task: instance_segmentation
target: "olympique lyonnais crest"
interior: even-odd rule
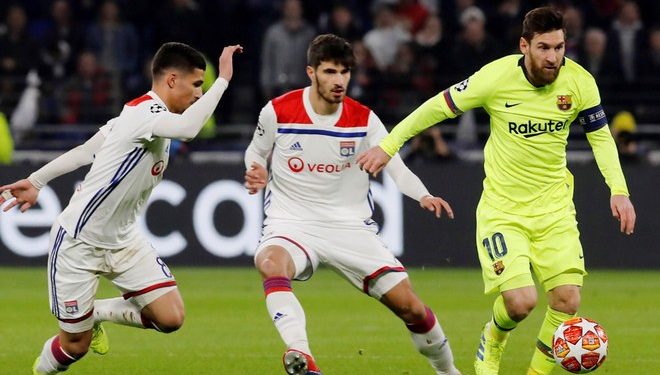
[[[346,157],[350,156],[355,154],[355,141],[340,141],[340,155]]]
[[[572,106],[572,102],[571,95],[558,95],[557,98],[557,106],[560,110],[565,111],[569,110]]]
[[[65,311],[70,314],[73,314],[78,313],[79,309],[78,310],[78,305],[77,300],[72,300],[74,301],[65,301],[64,303],[65,307]]]

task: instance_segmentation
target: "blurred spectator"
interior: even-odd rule
[[[457,65],[457,71],[465,75],[471,74],[477,70],[482,66],[501,56],[502,52],[497,41],[486,32],[485,26],[486,20],[483,11],[477,7],[469,7],[463,11],[460,17],[460,22],[463,28],[463,30],[456,43],[454,54],[454,59]]]
[[[656,85],[656,87],[660,87],[660,26],[655,26],[650,30],[648,39],[649,41],[649,46],[643,56],[641,67],[641,74],[644,81]]]
[[[281,20],[269,27],[264,38],[261,57],[261,71],[260,78],[263,95],[269,99],[298,87],[306,86],[310,83],[305,70],[307,62],[306,54],[308,46],[315,35],[315,29],[304,20],[301,0],[285,0],[282,6],[282,16]]]
[[[605,32],[598,28],[590,28],[585,33],[584,40],[581,44],[581,48],[577,57],[577,61],[595,77],[599,81],[603,80],[606,81],[613,78],[618,74],[617,69],[613,63],[612,56],[606,55],[607,45],[607,36]]]
[[[453,47],[452,42],[443,32],[442,20],[437,16],[433,15],[428,17],[422,28],[414,37],[414,44],[417,51],[417,59],[416,64],[418,64],[421,72],[433,80],[433,81],[426,94],[436,91],[455,81],[452,55]]]
[[[375,10],[374,21],[375,28],[366,33],[363,39],[365,45],[373,57],[377,67],[381,71],[387,71],[390,66],[394,61],[399,48],[401,44],[408,42],[411,38],[410,34],[402,28],[392,8],[388,5],[381,5]]]
[[[12,131],[15,142],[20,142],[25,136],[35,125],[39,114],[39,100],[41,93],[39,88],[41,81],[36,71],[32,70],[26,75],[26,87],[21,94],[17,105],[11,114],[10,121]]]
[[[68,0],[54,0],[51,6],[50,18],[44,22],[42,31],[40,35],[43,41],[40,54],[41,66],[39,71],[42,78],[46,80],[60,80],[69,75],[75,70],[75,58],[82,47],[84,34],[74,21],[71,9]]]
[[[5,111],[12,110],[17,103],[20,95],[25,85],[25,78],[29,70],[35,66],[35,61],[34,57],[37,56],[37,50],[36,43],[28,37],[26,30],[27,20],[27,16],[23,8],[19,5],[11,5],[8,9],[4,27],[4,34],[0,35],[0,78],[0,97]],[[0,111],[4,110],[0,107]]]
[[[155,45],[159,46],[164,43],[174,41],[188,44],[203,51],[211,44],[207,39],[206,21],[210,19],[202,12],[198,3],[193,0],[171,0],[162,8],[162,12],[157,16],[155,34]],[[213,49],[220,49],[220,46],[213,45]]]
[[[583,38],[583,16],[581,11],[577,8],[573,6],[567,6],[563,12],[565,29],[566,34],[565,37],[566,42],[565,49],[565,56],[571,59],[576,60],[579,53],[580,43]]]
[[[440,125],[435,125],[412,139],[406,157],[406,162],[414,162],[418,160],[425,160],[430,161],[445,160],[454,158],[455,156],[443,138],[440,127]]]
[[[364,102],[370,104],[372,103],[372,98],[368,95],[371,94],[370,88],[375,72],[375,64],[372,57],[364,44],[361,40],[357,40],[352,43],[352,46],[355,58],[355,66],[351,73],[351,82],[349,88],[349,96],[356,99],[359,99]]]
[[[81,123],[82,124],[100,124],[105,122],[112,116],[111,99],[110,95],[111,89],[111,81],[101,66],[98,65],[96,57],[93,53],[87,51],[79,54],[76,74],[70,78],[65,84],[61,98],[62,102],[61,107],[63,111],[61,118],[62,123],[71,124]]]
[[[636,121],[633,115],[629,112],[625,111],[621,111],[613,117],[611,127],[612,134],[616,142],[620,157],[622,161],[640,161],[644,156],[645,152],[644,148],[639,146],[637,139],[637,130]]]
[[[321,30],[324,33],[330,33],[341,37],[352,43],[354,41],[360,39],[362,35],[361,30],[351,10],[345,4],[338,4],[333,7],[329,18],[325,21],[325,25],[322,25]]]
[[[498,6],[496,11],[489,20],[489,32],[495,37],[503,43],[505,50],[509,53],[519,53],[519,41],[522,30],[522,20],[524,17],[525,10],[521,4],[521,0],[502,0]]]
[[[102,4],[99,13],[98,21],[92,24],[89,28],[86,42],[87,48],[93,52],[104,69],[108,72],[117,74],[122,78],[136,70],[138,65],[138,56],[139,52],[137,35],[133,26],[120,20],[120,10],[116,0],[105,0]]]
[[[7,165],[11,164],[14,148],[14,144],[8,121],[6,117],[2,111],[0,111],[0,165]]]
[[[643,25],[640,18],[639,9],[636,3],[632,1],[624,1],[621,6],[612,26],[611,34],[608,38],[609,53],[612,53],[616,58],[622,68],[624,80],[630,83],[634,81],[637,77],[638,69],[637,65],[640,60],[644,41],[643,32]]]
[[[402,26],[409,32],[412,34],[416,34],[423,26],[430,13],[418,0],[399,0],[399,4],[397,8],[397,14],[402,22]]]

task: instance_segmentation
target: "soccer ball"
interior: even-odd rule
[[[553,336],[552,347],[552,353],[556,362],[564,369],[572,373],[588,373],[598,368],[604,361],[607,355],[607,350],[609,341],[607,335],[601,325],[594,321],[583,317],[577,317],[566,321],[558,327]]]

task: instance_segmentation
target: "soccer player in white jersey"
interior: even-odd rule
[[[1,187],[0,191],[9,191],[16,198],[5,207],[5,211],[15,206],[25,211],[35,204],[40,189],[54,178],[91,163],[91,168],[73,195],[70,202],[52,227],[48,263],[48,282],[51,311],[59,321],[60,332],[46,341],[33,366],[33,374],[53,374],[63,371],[86,354],[90,346],[100,355],[108,351],[107,337],[98,322],[106,321],[168,333],[180,329],[184,319],[184,306],[173,275],[137,228],[136,216],[149,197],[152,190],[161,180],[167,164],[170,139],[188,140],[194,138],[215,109],[233,74],[232,59],[234,52],[243,50],[240,46],[225,47],[219,59],[219,77],[203,97],[201,87],[206,64],[201,54],[190,46],[180,43],[165,43],[156,53],[152,66],[153,83],[151,91],[125,105],[119,116],[111,120],[86,142],[49,163],[23,180]],[[122,297],[94,301],[99,274],[107,278],[123,293]]]
[[[453,356],[447,339],[433,312],[414,293],[403,266],[387,249],[378,235],[377,224],[372,220],[373,202],[369,188],[369,176],[354,164],[357,153],[379,143],[388,134],[384,126],[372,110],[345,96],[354,63],[354,56],[350,44],[335,35],[327,34],[316,37],[309,46],[307,73],[311,81],[310,87],[289,92],[271,101],[262,109],[253,139],[245,154],[245,186],[252,195],[265,188],[264,205],[266,217],[263,235],[255,255],[255,264],[262,276],[268,312],[287,347],[283,360],[286,374],[314,375],[322,374],[311,353],[307,338],[305,314],[292,290],[291,279],[308,280],[320,264],[328,265],[366,294],[380,301],[404,321],[418,350],[427,357],[437,374],[460,374],[453,364]],[[453,217],[450,206],[441,198],[432,196],[420,180],[403,163],[397,155],[388,166],[388,172],[403,193],[420,202],[421,207],[440,217],[443,210]],[[266,159],[272,154],[269,177]]]

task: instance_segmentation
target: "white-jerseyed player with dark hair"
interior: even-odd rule
[[[91,163],[91,168],[52,228],[48,264],[48,281],[51,310],[59,321],[60,332],[45,343],[33,366],[33,374],[53,374],[63,371],[86,354],[89,348],[104,355],[110,347],[100,322],[107,321],[169,333],[181,328],[184,318],[184,306],[173,275],[138,229],[136,217],[161,179],[167,165],[170,139],[193,139],[215,109],[233,74],[232,59],[234,52],[243,50],[240,46],[225,47],[219,59],[219,77],[204,96],[201,87],[206,65],[201,53],[183,43],[165,43],[156,53],[152,66],[153,82],[151,91],[127,103],[118,117],[111,120],[86,142],[49,163],[23,180],[0,187],[0,191],[8,191],[16,198],[5,206],[5,211],[15,206],[25,211],[35,204],[40,189],[54,178]],[[123,297],[94,301],[100,275],[106,277],[122,292]]]
[[[253,194],[265,188],[264,204],[266,219],[262,237],[255,256],[255,264],[262,276],[269,314],[287,347],[283,360],[286,374],[317,375],[321,373],[311,353],[306,332],[305,314],[291,287],[291,279],[307,280],[321,263],[331,267],[365,293],[379,300],[404,321],[418,350],[427,357],[437,374],[460,374],[454,365],[450,346],[434,314],[414,293],[403,266],[387,249],[378,235],[377,225],[372,219],[373,203],[369,189],[369,175],[358,168],[354,159],[359,152],[379,143],[387,134],[385,127],[372,110],[345,96],[354,60],[352,48],[344,39],[328,34],[317,37],[309,46],[307,71],[312,86],[287,93],[271,101],[262,109],[253,139],[246,152],[246,188]],[[442,199],[431,195],[420,180],[396,157],[388,167],[389,174],[403,193],[420,202],[421,207],[432,211],[439,217],[444,209],[453,218],[450,206]],[[267,156],[272,153],[269,177],[267,168]]]

